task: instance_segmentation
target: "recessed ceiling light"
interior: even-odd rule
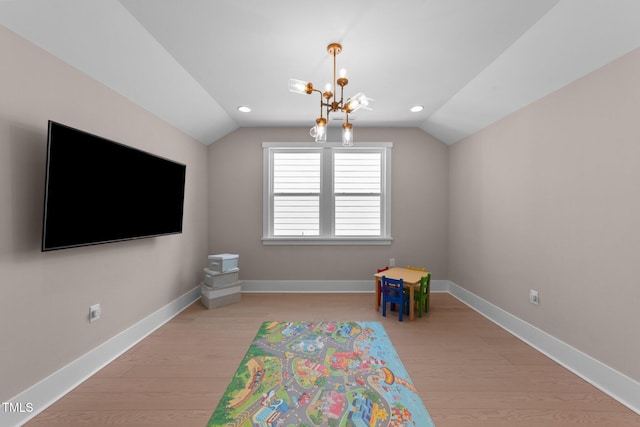
[[[236,108],[241,112],[246,113],[247,113],[251,111],[251,108],[247,106],[240,106]]]
[[[425,108],[421,105],[416,105],[412,107],[411,106],[410,111],[416,113],[414,112],[419,112],[423,110]]]

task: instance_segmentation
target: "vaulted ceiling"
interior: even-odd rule
[[[339,68],[347,68],[349,81],[344,91],[346,97],[362,91],[375,100],[373,111],[356,111],[353,120],[354,128],[363,127],[418,127],[450,145],[640,46],[640,0],[409,0],[395,1],[363,0],[314,2],[297,0],[0,0],[0,23],[207,145],[240,127],[312,126],[319,113],[319,95],[298,95],[287,91],[290,77],[312,82],[320,88],[332,80],[333,58],[326,53],[327,44],[338,41],[344,47],[337,60]],[[242,105],[251,107],[251,113],[241,113],[236,108]],[[413,113],[408,110],[415,105],[425,106],[422,112]]]

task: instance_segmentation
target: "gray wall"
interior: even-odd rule
[[[0,324],[3,328],[0,355],[0,400],[6,401],[198,285],[207,254],[206,147],[186,136],[114,92],[0,26],[0,184]],[[47,122],[49,118],[185,164],[187,168],[184,233],[176,235],[44,253],[40,253],[46,152]],[[102,318],[91,325],[88,321],[89,305],[102,304]]]
[[[266,246],[262,244],[263,161],[262,142],[309,142],[308,129],[256,128],[244,128],[231,133],[209,147],[209,247],[212,252],[228,252],[240,254],[240,279],[245,280],[371,280],[376,269],[388,264],[389,258],[394,257],[397,265],[414,265],[427,266],[436,279],[446,279],[447,269],[448,147],[419,129],[356,128],[356,139],[361,142],[393,142],[392,157],[392,231],[393,243],[389,246]]]
[[[640,382],[640,328],[640,289],[637,269],[640,256],[640,130],[638,115],[640,111],[640,50],[637,50],[512,115],[450,148],[450,175],[449,270],[448,279],[634,379]],[[540,304],[536,306],[527,302],[530,288],[540,291]]]

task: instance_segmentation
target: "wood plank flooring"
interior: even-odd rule
[[[26,424],[30,427],[118,426],[205,427],[227,385],[263,321],[274,320],[330,320],[381,321],[436,425],[440,427],[529,426],[564,427],[573,425],[607,427],[640,426],[640,416],[495,325],[448,294],[432,294],[431,312],[420,320],[398,322],[397,317],[373,311],[373,294],[243,294],[241,303],[210,310],[196,303]]]

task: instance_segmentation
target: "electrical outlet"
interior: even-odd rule
[[[89,317],[89,322],[93,322],[99,319],[101,315],[101,309],[100,304],[98,304],[90,306]]]
[[[394,267],[395,265],[395,258],[390,258],[389,263],[389,267]]]
[[[530,302],[537,305],[539,302],[539,296],[538,291],[534,290],[530,290]]]

